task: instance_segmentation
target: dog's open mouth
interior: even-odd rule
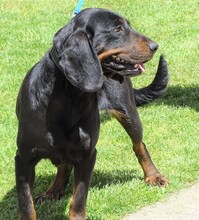
[[[135,76],[139,75],[146,70],[145,69],[143,62],[139,62],[137,63],[129,61],[131,60],[124,59],[116,55],[111,55],[103,62],[103,66],[106,68],[111,69],[119,73],[121,73],[121,75],[124,75]]]

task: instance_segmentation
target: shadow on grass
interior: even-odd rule
[[[195,86],[187,87],[183,87],[179,85],[180,86],[170,86],[162,97],[150,103],[153,105],[154,104],[158,105],[159,103],[164,104],[169,106],[184,107],[188,107],[192,108],[198,112],[199,110],[199,87]],[[110,113],[102,111],[100,115],[101,123],[103,123],[112,119],[113,118],[114,118]]]
[[[37,220],[43,220],[47,219],[50,220],[64,220],[68,219],[67,216],[68,211],[67,207],[70,201],[72,194],[72,181],[71,179],[66,189],[66,195],[61,199],[57,201],[46,201],[41,204],[36,204],[35,207],[37,214]],[[127,182],[132,180],[132,178],[143,180],[144,179],[136,175],[132,175],[132,173],[136,173],[136,171],[130,170],[118,170],[110,172],[104,172],[96,170],[93,176],[90,188],[93,188],[97,190],[112,185],[123,184]],[[17,205],[16,190],[16,186],[5,195],[3,199],[0,203],[0,208],[1,216],[5,216],[4,219],[17,219]],[[38,195],[40,193],[45,191],[53,181],[56,175],[50,175],[48,176],[36,176],[34,191],[34,195]],[[90,219],[95,219],[91,217]]]
[[[103,123],[112,119],[113,118],[114,118],[111,114],[106,111],[102,111],[101,113],[100,111],[100,123]]]
[[[169,87],[164,96],[161,100],[162,103],[163,101],[163,104],[180,107],[188,107],[192,108],[197,111],[199,111],[199,87],[195,86],[189,87],[176,86],[173,86]]]

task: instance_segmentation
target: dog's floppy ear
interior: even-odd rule
[[[70,82],[70,83],[84,91],[91,92],[96,92],[102,87],[103,83],[103,74],[100,62],[96,54],[93,49],[89,39],[86,34],[82,31],[77,31],[69,37],[64,45],[64,49],[60,57],[60,65],[63,69],[66,77]]]

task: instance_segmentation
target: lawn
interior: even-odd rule
[[[87,206],[87,216],[89,220],[113,220],[120,219],[126,214],[165,198],[173,192],[186,187],[198,180],[199,168],[199,47],[199,2],[195,0],[175,0],[158,0],[154,1],[144,0],[120,0],[116,1],[110,0],[105,1],[89,0],[85,2],[84,7],[100,7],[110,9],[126,17],[135,29],[159,43],[160,47],[153,60],[146,65],[147,71],[142,76],[133,79],[134,86],[138,88],[148,85],[153,79],[160,54],[164,54],[168,63],[170,78],[168,90],[163,97],[147,106],[138,109],[143,123],[144,133],[144,140],[155,164],[159,169],[171,181],[168,188],[150,188],[144,183],[143,174],[135,156],[132,152],[131,142],[124,130],[117,121],[109,116],[103,116],[99,141],[97,145],[98,152],[94,175],[89,192]],[[15,0],[1,0],[0,5],[1,32],[0,39],[0,129],[0,219],[12,220],[17,218],[17,209],[14,164],[16,145],[17,122],[15,114],[15,103],[19,87],[25,74],[43,55],[52,46],[52,39],[56,31],[62,27],[71,17],[77,1],[59,1],[47,0],[43,1]],[[68,208],[72,193],[72,178],[66,192],[66,197],[58,201],[48,201],[40,205],[36,205],[37,215],[39,220],[52,219],[61,220],[67,218]],[[36,170],[35,195],[47,189],[55,176],[55,169],[48,160],[40,162]]]

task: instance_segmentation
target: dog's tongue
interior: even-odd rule
[[[138,64],[138,68],[143,72],[146,70],[143,63],[139,63],[141,64]]]
[[[135,64],[134,67],[135,68],[141,71],[142,72],[146,71],[145,70],[144,64],[142,63],[138,63],[140,64]]]

